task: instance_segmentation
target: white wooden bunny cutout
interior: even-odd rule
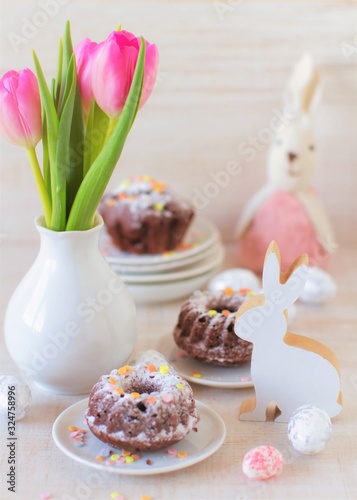
[[[243,401],[240,412],[242,420],[265,421],[269,404],[274,406],[275,421],[287,422],[294,411],[300,406],[309,404],[326,411],[331,418],[335,416],[342,410],[341,401],[339,367],[337,358],[325,345],[310,338],[287,332],[287,323],[286,310],[299,296],[303,289],[307,276],[307,255],[302,255],[294,262],[286,273],[280,273],[280,251],[274,240],[267,250],[263,271],[263,294],[254,296],[245,302],[238,311],[235,326],[235,333],[241,338],[253,343],[253,349],[251,365],[251,375],[255,389],[255,398]]]
[[[316,104],[319,91],[319,74],[310,54],[305,54],[296,65],[287,86],[287,105],[291,112],[285,123],[280,126],[270,147],[267,164],[268,183],[247,204],[238,223],[237,234],[239,240],[238,255],[239,264],[256,272],[261,272],[266,249],[273,238],[282,250],[282,268],[286,269],[293,260],[303,253],[307,253],[312,266],[326,267],[330,255],[337,247],[329,220],[319,197],[311,185],[316,165],[312,112]]]

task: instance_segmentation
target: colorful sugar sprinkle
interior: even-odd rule
[[[208,315],[212,316],[212,317],[218,314],[219,313],[215,310],[209,310],[208,313]]]
[[[128,365],[124,365],[126,366],[123,366],[118,369],[118,373],[121,375],[123,375],[132,370],[132,367]]]
[[[169,367],[167,365],[163,365],[161,366],[160,367],[160,371],[159,369],[160,374],[168,374],[169,372]]]
[[[157,211],[163,211],[165,206],[163,203],[155,203],[154,205],[154,209]]]
[[[170,403],[172,400],[173,399],[172,394],[164,394],[162,397],[162,401],[165,403]]]
[[[67,428],[69,432],[69,435],[73,442],[74,446],[78,447],[82,447],[84,444],[84,438],[87,431],[83,429],[79,429],[75,426],[72,425]]]
[[[41,494],[40,497],[41,500],[49,500],[51,498],[51,494],[47,492],[45,492]]]
[[[151,500],[151,496],[146,495],[142,495],[141,498],[141,500]]]
[[[114,392],[120,395],[123,395],[124,394],[124,390],[122,388],[116,387],[114,390]]]
[[[198,372],[194,371],[193,370],[192,375],[194,378],[201,378],[202,376],[202,374]]]
[[[146,369],[147,368],[149,372],[156,372],[157,370],[157,369],[154,365],[150,364],[152,365],[146,365]]]
[[[183,391],[185,387],[182,383],[177,383],[176,386],[178,389]]]
[[[146,403],[153,404],[156,402],[156,397],[151,395],[149,396],[148,397],[146,401],[148,402]]]
[[[97,461],[101,461],[105,460],[105,456],[101,455],[97,455],[96,458]]]
[[[177,457],[179,458],[183,458],[187,457],[187,453],[184,451],[180,451],[177,453]]]
[[[177,454],[177,450],[172,448],[169,448],[167,451],[168,454],[172,456],[176,456]]]
[[[140,394],[136,392],[132,392],[131,395],[131,396],[133,399],[137,399],[140,398]]]
[[[127,450],[125,450],[122,452],[122,456],[125,457],[130,456],[131,454],[131,452]]]
[[[228,310],[222,310],[221,314],[226,317],[227,317],[232,313]]]
[[[116,384],[116,379],[112,378],[114,377],[109,377],[108,380],[109,383],[112,384]]]
[[[112,454],[110,458],[112,461],[116,461],[119,457],[121,455],[117,454]]]
[[[232,296],[234,292],[232,288],[233,287],[226,287],[224,290],[224,294],[228,296]]]
[[[115,491],[110,494],[110,499],[113,500],[124,500],[125,497],[120,493]]]
[[[125,457],[125,462],[128,463],[132,463],[134,462],[134,458],[132,456],[129,456]]]

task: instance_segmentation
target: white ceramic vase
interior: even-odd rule
[[[9,353],[21,371],[44,389],[61,394],[87,394],[100,376],[126,363],[133,350],[137,339],[134,302],[121,279],[111,269],[100,252],[98,245],[99,234],[104,221],[97,215],[94,228],[86,231],[55,232],[44,227],[44,217],[37,218],[36,224],[41,240],[40,251],[34,263],[14,292],[7,309],[5,320],[5,338]]]

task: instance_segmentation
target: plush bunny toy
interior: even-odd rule
[[[307,252],[311,266],[326,267],[330,255],[337,245],[326,213],[320,199],[311,184],[316,165],[315,150],[311,112],[315,104],[319,86],[319,74],[310,55],[306,53],[295,66],[287,88],[287,98],[292,118],[284,125],[280,127],[270,148],[267,166],[268,184],[253,197],[244,209],[238,225],[239,251],[238,249],[239,264],[256,272],[261,272],[267,247],[273,238],[282,250],[283,260],[281,264],[284,270],[300,254]]]

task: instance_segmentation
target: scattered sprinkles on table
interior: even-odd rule
[[[110,499],[113,500],[126,500],[125,496],[122,494],[116,491],[115,491],[110,494]]]

